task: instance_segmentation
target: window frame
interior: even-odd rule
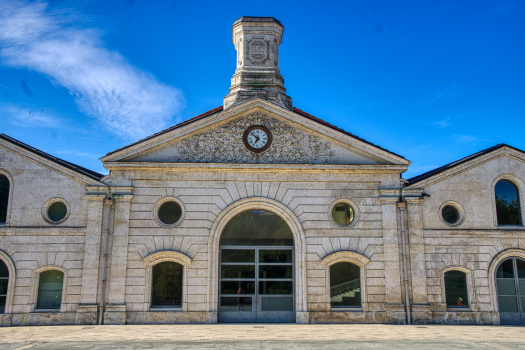
[[[64,199],[60,197],[53,197],[46,201],[42,207],[42,216],[45,222],[52,225],[59,225],[63,223],[68,220],[71,211],[70,208],[69,203]],[[67,210],[66,215],[62,219],[58,221],[54,221],[50,219],[48,215],[48,211],[52,204],[59,202],[60,202],[65,205]]]
[[[341,229],[348,229],[355,228],[359,220],[360,216],[359,210],[357,205],[351,200],[347,198],[338,198],[333,201],[329,208],[328,215],[330,222],[332,226]],[[349,224],[344,226],[343,225],[339,225],[334,219],[332,215],[333,208],[338,204],[342,204],[340,203],[348,204],[352,209],[354,213],[354,217],[353,221]]]
[[[67,311],[67,306],[66,302],[67,298],[67,285],[68,271],[60,266],[45,266],[34,270],[33,275],[32,281],[33,285],[31,289],[32,293],[31,299],[29,299],[33,301],[31,308],[35,313],[63,313]],[[37,308],[38,297],[39,295],[40,278],[42,273],[50,270],[55,270],[59,271],[63,273],[63,280],[61,301],[61,305],[59,309],[45,309]]]
[[[7,267],[9,275],[8,280],[8,286],[6,296],[6,302],[5,309],[3,314],[10,314],[12,313],[14,293],[15,286],[16,280],[16,269],[14,264],[9,255],[8,255],[0,249],[0,259]]]
[[[327,312],[360,312],[367,311],[366,275],[366,266],[371,261],[365,256],[353,251],[337,251],[339,252],[332,253],[323,258],[321,262],[325,267],[325,276],[326,282],[325,286],[326,304],[326,308]],[[336,307],[332,308],[330,297],[330,266],[342,262],[348,262],[358,266],[360,273],[361,305],[360,307]]]
[[[440,270],[442,297],[442,303],[444,307],[447,312],[466,312],[473,311],[476,307],[475,294],[473,289],[474,283],[473,278],[473,272],[469,269],[462,266],[448,266]],[[468,307],[450,307],[447,305],[446,296],[445,273],[451,271],[458,271],[464,273],[466,282],[467,294],[468,299],[467,302]]]
[[[155,205],[153,210],[153,214],[155,222],[161,227],[166,228],[170,228],[179,226],[184,220],[186,211],[185,208],[184,203],[179,199],[175,197],[169,196],[167,197],[162,197]],[[181,215],[178,221],[172,224],[166,224],[161,221],[158,216],[158,212],[160,208],[164,203],[168,202],[172,201],[177,203],[181,208]]]
[[[452,200],[448,200],[441,204],[439,208],[438,215],[443,224],[449,227],[458,227],[462,225],[465,220],[466,216],[464,208],[457,202]],[[451,206],[455,208],[458,212],[459,218],[457,222],[453,223],[452,224],[447,222],[443,217],[442,210],[447,206]]]
[[[175,251],[162,251],[160,252],[152,253],[142,260],[146,267],[146,277],[145,282],[146,284],[143,311],[156,312],[183,312],[188,311],[188,275],[189,267],[192,263],[192,259],[182,253]],[[151,306],[153,279],[153,266],[163,262],[172,262],[180,264],[183,268],[182,293],[182,307],[153,307]]]
[[[14,186],[14,182],[13,178],[9,172],[7,170],[0,168],[0,175],[5,175],[9,182],[9,192],[8,196],[7,209],[6,218],[5,222],[0,222],[0,227],[9,226],[10,224],[10,217],[12,205]]]
[[[522,179],[517,176],[513,174],[501,174],[494,179],[491,188],[491,194],[493,213],[493,223],[495,229],[505,229],[524,228],[524,215],[523,210],[525,202],[525,183]],[[506,180],[512,182],[517,189],[518,200],[519,206],[519,212],[521,223],[520,225],[499,225],[498,223],[496,201],[496,197],[495,188],[497,184],[501,180]]]

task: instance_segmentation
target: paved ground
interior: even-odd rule
[[[266,349],[286,350],[291,349],[400,349],[404,350],[449,349],[525,349],[525,327],[493,326],[442,326],[438,325],[418,326],[370,325],[326,325],[262,324],[232,325],[222,324],[220,325],[137,325],[115,326],[60,326],[38,327],[14,327],[0,328],[0,350],[75,349],[231,349],[239,350]]]

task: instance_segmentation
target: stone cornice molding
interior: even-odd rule
[[[3,227],[0,227],[0,235],[32,236],[51,235],[64,236],[68,236],[85,235],[86,228],[85,226],[79,227],[55,226],[7,226]]]
[[[102,183],[80,173],[72,170],[59,164],[40,156],[14,144],[0,140],[0,146],[5,148],[10,151],[28,160],[38,164],[44,167],[62,175],[77,182],[88,185],[89,184],[96,184],[104,186]]]
[[[178,263],[184,266],[188,266],[192,264],[192,259],[184,254],[176,251],[161,251],[159,252],[153,253],[144,258],[143,261],[146,265],[152,266],[162,262],[169,261]]]
[[[339,251],[331,254],[322,259],[321,263],[329,266],[339,262],[349,262],[355,264],[359,266],[366,266],[371,260],[363,255],[353,251]]]
[[[525,163],[525,156],[519,152],[507,147],[503,147],[501,148],[489,153],[475,158],[471,160],[423,180],[412,185],[407,186],[406,189],[424,188],[452,177],[488,162],[501,157],[506,156]]]
[[[156,147],[162,144],[169,144],[182,136],[187,135],[199,131],[205,131],[206,128],[218,125],[231,117],[242,117],[255,112],[259,112],[264,113],[272,117],[283,118],[294,127],[304,132],[312,133],[325,138],[329,138],[329,141],[336,143],[350,150],[359,154],[389,162],[393,164],[403,165],[407,168],[411,162],[358,139],[342,133],[329,127],[308,118],[302,117],[298,114],[260,98],[256,98],[252,100],[211,115],[171,131],[135,145],[130,146],[117,152],[101,158],[105,168],[109,169],[106,164],[127,158],[149,149]]]

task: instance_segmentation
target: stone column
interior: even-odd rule
[[[88,187],[88,192],[85,197],[87,200],[87,222],[85,240],[81,292],[81,302],[77,307],[77,313],[75,319],[75,324],[97,324],[97,317],[98,307],[97,300],[99,281],[99,270],[100,254],[101,238],[103,227],[103,203],[107,193],[95,192],[97,189],[104,190],[104,188],[92,188]]]
[[[115,203],[113,230],[110,230],[110,236],[112,236],[111,259],[109,279],[108,301],[104,317],[104,324],[125,324],[126,320],[125,292],[126,286],[127,261],[128,247],[128,240],[130,209],[132,194],[122,194],[118,193],[112,195]]]
[[[410,263],[410,274],[412,297],[412,315],[414,323],[429,323],[432,317],[428,297],[428,293],[426,273],[424,244],[423,233],[423,219],[422,208],[423,196],[411,197],[405,196],[405,200],[407,204],[407,221]]]
[[[397,211],[396,204],[398,200],[397,196],[383,195],[385,191],[381,190],[382,194],[380,198],[382,209],[383,235],[386,295],[385,300],[385,323],[402,324],[406,323],[406,315],[402,295],[401,262],[400,242],[398,226]],[[397,194],[397,189],[393,193]]]

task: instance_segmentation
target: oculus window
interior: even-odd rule
[[[353,222],[355,217],[354,210],[348,203],[338,203],[333,206],[331,216],[335,223],[340,226],[349,226]]]
[[[63,272],[56,270],[48,270],[40,273],[38,294],[37,305],[36,309],[60,309],[61,305],[63,286],[64,275]]]
[[[0,224],[4,224],[6,222],[9,196],[9,190],[10,186],[8,178],[4,175],[0,175]]]
[[[513,183],[507,180],[499,180],[495,187],[495,194],[497,217],[498,225],[522,225],[520,210],[521,212],[518,188]]]
[[[61,221],[66,217],[67,213],[67,209],[66,205],[62,202],[55,202],[48,207],[47,214],[48,218],[53,222],[59,222]]]
[[[445,287],[446,303],[448,308],[468,308],[468,294],[466,274],[460,271],[449,271],[444,273]]]
[[[9,278],[9,274],[8,269],[5,263],[1,260],[0,261],[0,314],[5,312],[6,301],[8,286]]]
[[[171,200],[170,201],[166,201],[162,203],[158,209],[157,214],[158,219],[162,224],[167,225],[173,225],[179,222],[181,218],[182,214],[182,208],[180,204],[175,201]]]
[[[359,266],[348,262],[339,262],[341,263],[336,263],[330,266],[330,300],[332,308],[356,308],[361,307],[360,270]]]
[[[177,263],[168,261],[169,262],[162,262],[152,267],[152,277],[151,308],[181,308],[182,306],[183,269],[182,265]]]

